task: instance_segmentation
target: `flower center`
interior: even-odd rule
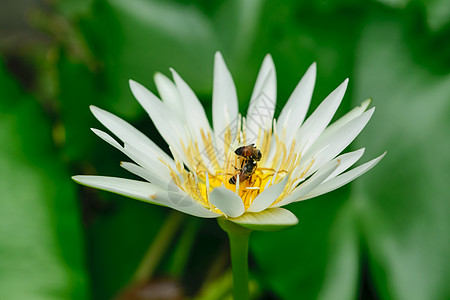
[[[260,131],[257,139],[254,143],[257,149],[261,152],[262,156],[260,160],[256,161],[247,157],[235,154],[235,150],[250,143],[245,139],[245,130],[237,129],[236,138],[232,141],[231,129],[227,128],[223,136],[223,142],[219,148],[215,144],[211,135],[203,132],[196,138],[192,138],[187,145],[181,142],[183,149],[182,158],[172,151],[173,156],[176,163],[176,171],[169,167],[173,179],[176,185],[185,192],[193,199],[210,209],[220,213],[209,201],[209,194],[215,188],[222,186],[237,193],[243,201],[245,209],[249,207],[257,196],[270,186],[279,182],[289,175],[290,176],[284,190],[275,203],[287,196],[302,180],[312,164],[300,170],[300,157],[295,150],[295,139],[287,148],[284,139],[280,139],[277,133],[270,130]],[[182,161],[186,162],[187,167],[190,171],[186,170]],[[245,164],[254,164],[245,168]]]

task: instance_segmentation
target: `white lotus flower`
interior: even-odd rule
[[[299,221],[293,214],[281,206],[315,197],[334,190],[357,178],[377,164],[384,154],[347,172],[361,157],[365,148],[339,155],[355,138],[365,126],[374,112],[374,108],[367,110],[371,101],[365,101],[335,122],[328,126],[346,91],[348,79],[332,92],[305,121],[316,79],[316,64],[312,64],[295,89],[282,110],[277,120],[273,119],[276,103],[276,77],[274,64],[270,55],[265,57],[254,87],[246,117],[241,117],[238,111],[238,102],[235,85],[220,53],[215,54],[212,108],[213,118],[212,129],[201,104],[185,81],[172,69],[173,81],[159,73],[155,75],[155,82],[162,101],[139,83],[130,80],[131,91],[150,116],[156,128],[169,145],[173,157],[168,155],[147,137],[122,119],[92,105],[91,110],[98,120],[123,142],[123,146],[107,133],[97,129],[92,129],[98,136],[128,156],[133,162],[123,162],[121,166],[145,180],[141,181],[112,177],[78,175],[72,178],[78,183],[151,203],[166,206],[197,217],[214,218],[223,216],[240,225],[252,229],[270,230],[295,224]],[[255,172],[246,179],[241,166],[247,162],[235,154],[237,147],[254,144],[262,155]],[[229,182],[234,175],[236,185]]]

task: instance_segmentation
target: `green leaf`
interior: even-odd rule
[[[411,43],[416,37],[402,30],[402,23],[374,17],[363,30],[358,53],[355,100],[368,95],[373,97],[377,111],[359,141],[359,145],[366,146],[369,157],[388,149],[388,154],[380,164],[365,176],[356,182],[357,188],[353,195],[355,204],[359,207],[365,238],[369,252],[370,269],[381,299],[450,299],[450,287],[447,282],[450,275],[450,241],[448,233],[450,226],[450,190],[448,186],[450,179],[449,133],[450,123],[450,76],[436,74],[421,63],[411,51]],[[440,59],[429,52],[429,59]]]
[[[0,285],[0,297],[6,299],[36,300],[65,299],[87,299],[87,287],[82,250],[80,215],[74,186],[64,165],[53,148],[49,120],[42,114],[42,109],[33,98],[24,94],[6,72],[0,61],[0,191]]]

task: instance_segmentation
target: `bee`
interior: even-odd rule
[[[255,173],[257,166],[257,165],[256,161],[252,160],[247,160],[246,162],[241,169],[235,169],[240,172],[239,173],[230,178],[229,183],[232,184],[236,184],[237,178],[239,174],[239,182],[241,183],[247,180]]]
[[[236,166],[235,168],[239,173],[235,174],[234,176],[230,178],[229,183],[232,184],[236,184],[237,178],[239,174],[239,182],[241,183],[251,178],[251,177],[255,172],[257,168],[257,162],[261,160],[262,155],[259,149],[257,149],[253,144],[246,146],[241,146],[235,150],[235,154],[242,157],[242,162],[239,170]]]
[[[261,152],[260,150],[256,148],[254,144],[253,144],[246,146],[242,146],[236,149],[235,152],[236,155],[247,158],[247,159],[251,159],[255,161],[260,161],[262,156]]]

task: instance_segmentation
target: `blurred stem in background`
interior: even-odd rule
[[[152,242],[134,275],[132,281],[133,284],[141,284],[149,281],[151,278],[155,269],[169,246],[180,226],[185,219],[185,215],[175,211],[171,211],[157,235]],[[183,257],[184,254],[179,253],[178,256]],[[181,268],[181,266],[175,266],[175,268]]]
[[[189,258],[195,239],[195,238],[202,220],[198,218],[188,217],[186,221],[186,224],[181,235],[176,244],[175,247],[168,271],[174,278],[180,278],[185,272],[185,268]]]

